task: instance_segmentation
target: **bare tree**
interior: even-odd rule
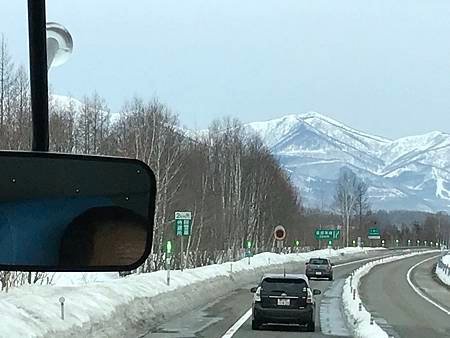
[[[340,173],[337,181],[335,197],[334,196],[335,201],[338,211],[342,218],[343,223],[345,230],[345,245],[348,246],[349,245],[350,223],[352,212],[358,199],[357,192],[359,182],[356,175],[348,168],[345,167],[340,170]]]
[[[363,181],[359,180],[357,183],[356,188],[356,201],[354,207],[354,212],[355,214],[358,218],[358,230],[361,231],[363,230],[363,218],[366,213],[370,210],[370,206],[368,192],[368,185]]]
[[[11,97],[11,92],[13,73],[13,65],[8,50],[6,40],[2,33],[0,43],[0,146],[6,147],[4,146],[5,139],[5,119],[9,109],[9,105]]]

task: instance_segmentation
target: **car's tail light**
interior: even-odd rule
[[[260,291],[261,287],[258,287],[254,295],[254,301],[256,302],[260,302],[261,300]]]
[[[312,304],[313,302],[313,294],[311,290],[311,289],[308,288],[307,290],[307,294],[306,303],[308,304]]]

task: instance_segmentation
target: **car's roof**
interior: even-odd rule
[[[304,274],[283,274],[281,273],[277,274],[273,273],[263,274],[262,280],[266,279],[267,278],[287,279],[302,279],[308,282],[308,279],[306,275]]]

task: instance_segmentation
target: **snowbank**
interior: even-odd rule
[[[436,274],[441,281],[445,284],[450,286],[450,254],[448,254],[444,256],[439,260],[435,270]]]
[[[347,248],[339,250],[323,250],[297,254],[280,255],[271,253],[263,253],[252,257],[249,266],[247,258],[236,262],[213,265],[180,271],[171,271],[171,282],[169,287],[166,283],[166,271],[161,271],[75,286],[30,286],[13,289],[7,294],[0,295],[0,316],[2,323],[0,330],[0,337],[31,337],[46,336],[50,337],[81,336],[94,336],[100,334],[104,336],[137,336],[145,332],[150,324],[194,308],[226,294],[238,287],[255,283],[264,272],[288,271],[297,268],[299,263],[316,256],[333,258],[337,261],[351,255],[355,257],[361,255],[366,256],[366,249],[354,248]],[[65,319],[61,320],[59,299],[62,295],[65,299]]]
[[[378,260],[372,261],[353,271],[352,275],[345,279],[342,296],[344,310],[349,328],[353,331],[354,336],[360,338],[371,338],[375,337],[380,338],[389,338],[389,336],[374,320],[371,325],[371,314],[366,309],[359,296],[359,290],[360,280],[363,276],[367,275],[374,266],[391,262],[406,258],[432,252],[430,251],[419,251],[397,256],[384,257]],[[361,311],[358,309],[361,303]],[[353,294],[355,295],[355,299],[353,299]]]

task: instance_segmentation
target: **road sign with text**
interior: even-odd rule
[[[192,217],[191,212],[182,211],[184,212],[182,212],[178,211],[180,212],[175,212],[175,231],[177,236],[190,236],[192,233]]]
[[[341,230],[337,229],[316,229],[315,232],[315,238],[318,240],[336,240],[340,239],[340,234]]]
[[[380,232],[379,228],[370,228],[368,231],[368,239],[380,239]]]

